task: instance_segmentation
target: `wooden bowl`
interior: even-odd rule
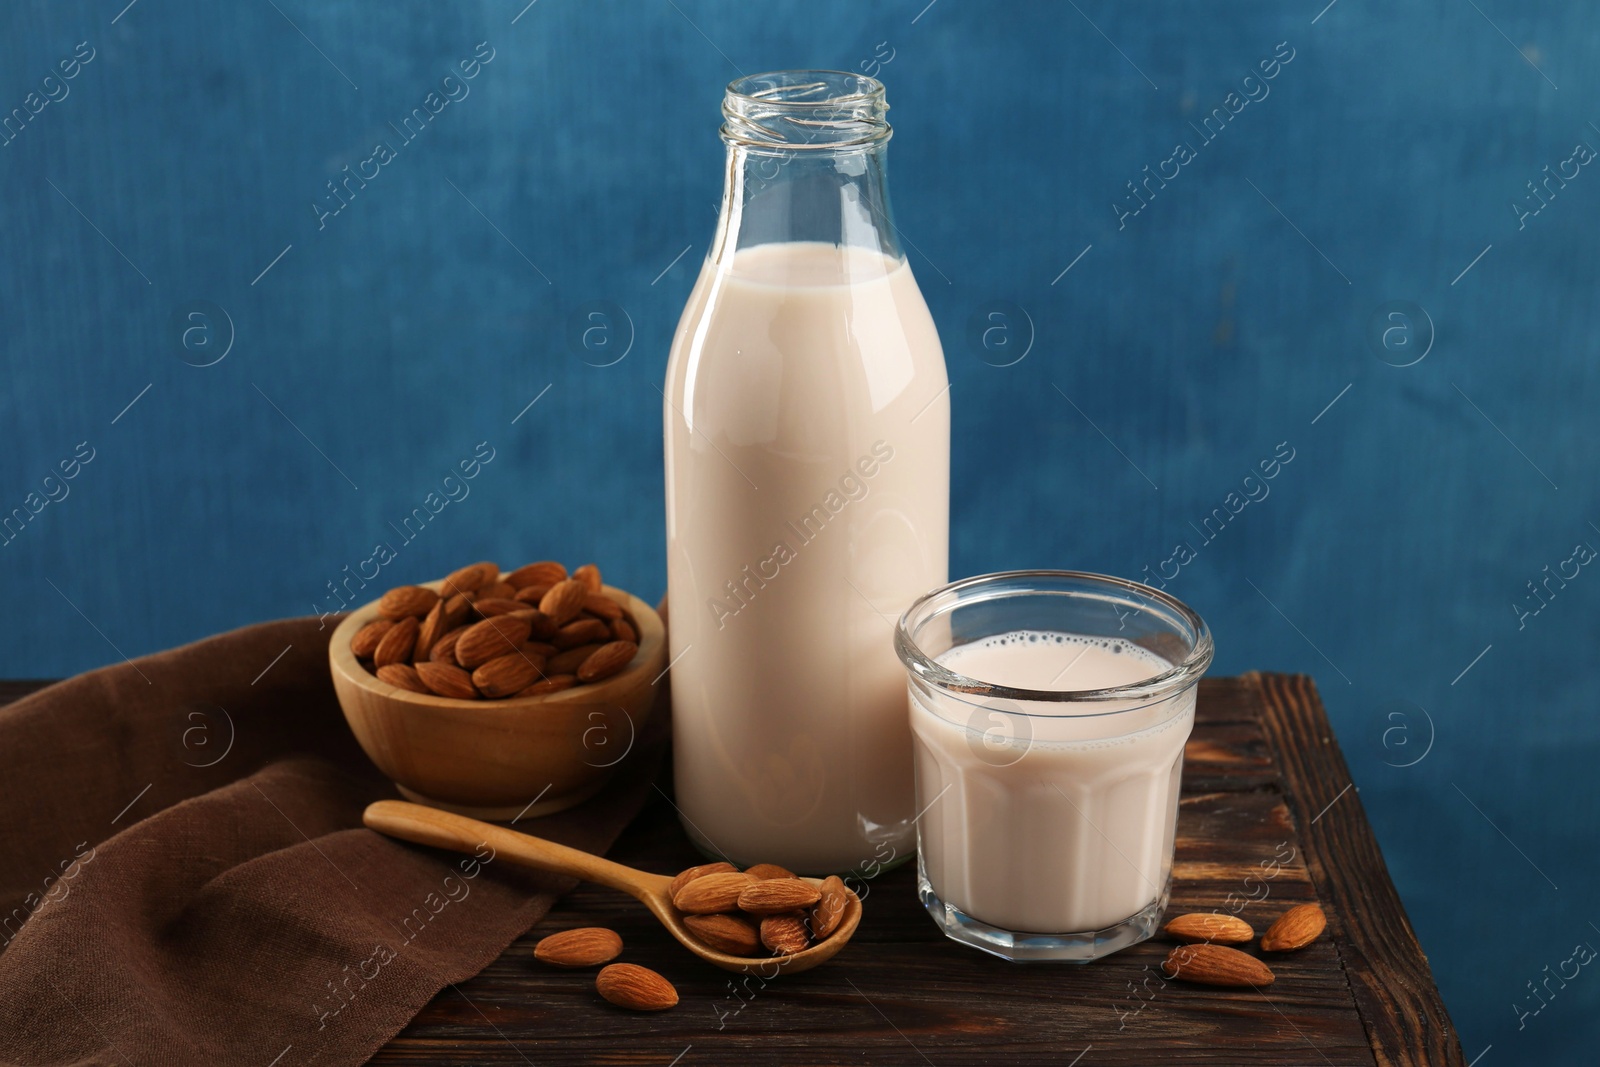
[[[664,623],[651,606],[621,590],[606,586],[606,592],[626,606],[638,624],[640,651],[622,672],[599,682],[534,697],[499,700],[464,700],[417,693],[389,685],[368,672],[349,649],[355,632],[378,616],[376,600],[354,611],[334,630],[330,646],[330,666],[335,689],[348,724],[368,756],[410,800],[481,819],[503,820],[564,810],[598,793],[630,749],[651,712],[667,656]]]

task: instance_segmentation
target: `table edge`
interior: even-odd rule
[[[1330,931],[1379,1067],[1465,1065],[1465,1057],[1426,958],[1393,883],[1313,679],[1308,675],[1251,671],[1238,676],[1256,686],[1261,695],[1262,723],[1285,784],[1285,800],[1293,817],[1307,870],[1319,898],[1332,904]]]

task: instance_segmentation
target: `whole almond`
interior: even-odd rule
[[[527,619],[530,625],[530,634],[533,640],[549,641],[559,629],[555,621],[534,606],[518,614]]]
[[[1263,951],[1274,952],[1298,950],[1314,942],[1326,928],[1326,917],[1322,909],[1316,904],[1302,904],[1292,908],[1273,923],[1262,937],[1260,946]]]
[[[496,580],[499,573],[498,565],[485,561],[463,567],[453,572],[445,578],[443,585],[446,590],[458,593],[473,593]]]
[[[588,595],[584,600],[583,610],[609,622],[620,618],[622,614],[622,607],[609,596],[595,592]]]
[[[559,649],[564,650],[586,644],[605,643],[611,641],[610,628],[606,622],[595,618],[580,618],[561,627],[551,638],[551,642]]]
[[[383,594],[378,603],[378,611],[380,616],[387,619],[397,620],[407,617],[420,617],[426,614],[439,599],[439,595],[432,590],[421,586],[409,585],[394,588]]]
[[[458,627],[445,634],[436,641],[430,650],[429,657],[430,661],[455,665],[454,647],[461,635],[465,633],[467,627]]]
[[[571,674],[547,674],[545,677],[515,694],[515,698],[538,696],[558,692],[572,688],[578,684],[575,676]]]
[[[1196,943],[1242,944],[1251,941],[1255,935],[1251,925],[1236,916],[1208,913],[1191,913],[1176,917],[1165,925],[1164,930],[1171,937],[1181,942]]]
[[[596,989],[604,999],[620,1007],[641,1011],[656,1011],[674,1007],[678,1002],[678,995],[671,983],[654,971],[634,964],[614,963],[603,968],[596,978]]]
[[[539,665],[518,652],[514,652],[487,661],[474,670],[471,677],[472,682],[484,696],[493,699],[510,696],[528,687],[540,677]]]
[[[579,680],[586,683],[598,681],[616,674],[623,670],[635,658],[639,647],[631,642],[621,641],[613,641],[601,646],[583,660],[576,673]]]
[[[397,622],[383,635],[374,651],[373,657],[375,666],[380,668],[388,665],[408,662],[412,657],[412,652],[419,629],[419,623],[415,617],[407,616]]]
[[[790,870],[775,864],[764,863],[754,865],[746,869],[745,873],[754,879],[759,880],[778,878],[795,878],[796,876]]]
[[[740,910],[756,915],[769,915],[809,908],[820,901],[820,890],[809,882],[798,879],[769,879],[760,881],[752,881],[738,894],[737,905]],[[697,883],[692,882],[686,889],[692,889]]]
[[[420,625],[412,654],[413,659],[419,661],[427,660],[436,641],[453,627],[446,625],[446,600],[437,600]]]
[[[540,601],[538,606],[539,610],[549,617],[559,626],[564,625],[578,615],[589,592],[588,588],[582,581],[575,579],[566,579],[553,585]]]
[[[481,597],[473,603],[473,607],[479,615],[485,618],[528,610],[529,606],[525,603],[514,599],[502,598]]]
[[[536,606],[549,591],[552,586],[545,584],[536,584],[519,588],[514,599]]]
[[[572,574],[572,578],[583,583],[591,593],[600,593],[603,589],[603,585],[600,571],[595,564],[589,563],[578,567]]]
[[[350,648],[352,653],[359,658],[371,658],[384,634],[395,625],[394,621],[380,618],[372,621],[361,627],[351,639]]]
[[[793,955],[810,947],[805,919],[800,914],[768,915],[760,922],[760,939],[762,944],[775,954],[783,956]]]
[[[526,642],[520,646],[515,654],[534,666],[536,680],[546,676],[544,668],[550,656],[548,651],[549,646],[534,642]]]
[[[555,561],[541,561],[523,565],[504,577],[506,581],[518,590],[531,586],[542,585],[547,587],[567,578],[568,574],[565,565]]]
[[[564,931],[544,937],[534,947],[535,959],[560,967],[577,968],[596,966],[610,962],[619,955],[623,947],[622,938],[612,930],[601,927],[584,927]]]
[[[455,644],[454,651],[457,664],[472,671],[492,659],[515,651],[529,638],[530,626],[527,620],[516,615],[504,615],[487,619],[468,627]]]
[[[731,911],[737,906],[743,892],[754,883],[748,876],[740,872],[720,872],[703,875],[690,881],[679,889],[673,896],[673,904],[681,911],[688,914],[708,914]]]
[[[611,635],[614,640],[638,643],[638,632],[626,619],[618,618],[611,623]]]
[[[1171,951],[1161,966],[1166,976],[1201,984],[1234,987],[1263,987],[1273,983],[1275,976],[1265,963],[1236,949],[1210,944],[1180,945]]]
[[[437,637],[429,644],[427,655],[428,659],[437,659],[432,652],[433,645],[437,643],[438,639],[451,632],[464,627],[472,608],[472,604],[466,595],[458,594],[442,601],[440,627]],[[417,651],[415,658],[422,658],[423,652]]]
[[[517,589],[504,580],[497,580],[482,587],[476,592],[479,600],[494,598],[495,599],[514,599]]]
[[[819,941],[825,940],[837,930],[843,919],[850,896],[849,890],[838,876],[829,876],[822,884],[819,891],[819,902],[811,909],[810,918],[812,936]]]
[[[673,898],[682,887],[697,878],[708,874],[730,872],[737,872],[736,868],[730,863],[720,861],[690,867],[682,871],[674,877],[669,886],[668,893],[669,898]]]
[[[593,654],[604,646],[597,644],[590,644],[559,652],[548,660],[545,673],[571,674],[576,675],[581,665]]]
[[[761,937],[756,927],[748,920],[733,914],[712,914],[708,915],[684,915],[684,925],[701,943],[714,950],[729,955],[748,958],[757,956],[762,946]]]
[[[419,693],[432,695],[431,691],[420,679],[415,669],[410,665],[402,663],[392,663],[377,668],[376,673],[379,680],[396,687]]]
[[[428,660],[415,663],[415,671],[427,689],[440,696],[457,699],[476,700],[480,695],[467,671],[450,663]]]

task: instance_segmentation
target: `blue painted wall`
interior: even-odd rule
[[[1600,16],[1580,2],[1207,4],[737,3],[376,3],[105,1],[8,4],[0,14],[0,110],[22,109],[0,144],[0,511],[51,500],[0,548],[0,582],[10,608],[0,674],[69,673],[260,619],[328,607],[327,585],[386,541],[401,546],[380,582],[427,578],[466,558],[599,560],[613,580],[650,595],[664,587],[658,394],[669,337],[711,233],[720,179],[719,90],[737,72],[816,65],[878,73],[890,85],[897,215],[947,348],[955,411],[954,575],[1036,564],[1158,575],[1213,622],[1221,673],[1268,667],[1316,674],[1370,816],[1472,1058],[1492,1044],[1486,1064],[1580,1062],[1599,1037],[1600,977],[1573,979],[1536,1014],[1525,983],[1545,980],[1583,940],[1598,946],[1596,647],[1600,580],[1583,561],[1600,545],[1595,479],[1598,175],[1576,145],[1600,147]],[[393,528],[433,491],[458,497],[403,546]],[[494,457],[469,482],[445,480],[483,441]],[[326,187],[348,167],[374,176],[336,202]],[[1269,482],[1246,477],[1283,449],[1294,456]],[[438,115],[397,132],[434,91]],[[1226,525],[1202,519],[1253,497]]]

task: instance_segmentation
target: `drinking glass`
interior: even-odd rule
[[[1164,592],[1131,581],[1083,572],[1037,570],[984,575],[951,583],[920,598],[899,619],[895,648],[907,672],[915,756],[919,896],[948,937],[1007,959],[1087,962],[1153,935],[1168,900],[1184,746],[1193,726],[1197,683],[1213,657],[1209,628],[1194,611]]]

